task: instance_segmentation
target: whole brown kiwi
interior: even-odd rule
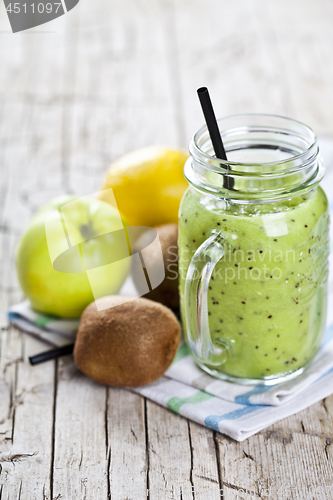
[[[161,377],[171,364],[176,354],[179,345],[181,329],[178,320],[171,310],[160,304],[144,298],[136,298],[116,296],[107,296],[99,299],[88,306],[82,314],[74,350],[74,360],[78,368],[85,374],[99,383],[112,386],[138,386],[150,383]]]
[[[138,290],[144,297],[161,303],[172,309],[179,309],[178,269],[178,224],[171,223],[158,226],[154,228],[157,232],[162,251],[165,271],[165,277],[162,283],[148,293],[144,294],[140,288],[140,274],[141,269],[136,268],[136,260],[132,272],[133,280]],[[154,273],[154,268],[158,269],[159,264],[160,254],[156,249],[156,246],[151,246],[149,255],[150,271]],[[149,240],[151,236],[148,230],[137,241],[133,250],[137,251],[145,247],[149,244]]]

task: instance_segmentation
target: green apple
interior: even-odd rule
[[[116,294],[126,279],[130,268],[130,254],[122,218],[117,209],[102,201],[90,197],[76,198],[72,196],[63,196],[50,201],[33,217],[19,244],[16,262],[19,281],[23,291],[35,310],[51,315],[69,318],[79,317],[87,305],[99,297]]]

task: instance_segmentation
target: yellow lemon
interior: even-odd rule
[[[183,167],[188,156],[183,150],[175,150],[162,146],[154,145],[139,149],[124,155],[112,164],[107,172],[103,190],[112,188],[116,203],[120,212],[124,215],[129,225],[142,225],[151,227],[167,223],[178,222],[178,210],[181,199],[188,185],[183,175]],[[114,201],[110,191],[102,191],[99,195],[100,199],[114,205]]]

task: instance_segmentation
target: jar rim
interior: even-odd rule
[[[257,118],[264,119],[275,119],[283,121],[286,125],[288,124],[301,127],[304,131],[304,135],[296,135],[303,138],[306,132],[311,139],[310,143],[306,149],[300,153],[292,155],[286,159],[269,162],[238,162],[220,159],[214,156],[209,155],[198,146],[198,138],[206,132],[209,136],[207,125],[204,125],[193,135],[189,144],[189,151],[192,156],[202,162],[212,166],[221,168],[225,166],[227,171],[229,166],[237,167],[266,166],[281,165],[286,163],[303,161],[310,156],[317,143],[317,136],[313,129],[301,121],[281,115],[276,114],[258,113],[249,113],[245,114],[238,114],[230,115],[216,119],[220,129],[220,124],[235,119]],[[258,127],[267,130],[279,129],[275,126],[266,126],[258,123]],[[293,132],[292,128],[281,128],[280,133],[289,133]],[[244,130],[252,128],[252,126],[243,125]],[[222,138],[224,133],[220,131]],[[238,169],[233,169],[235,173]],[[228,151],[227,146],[225,151]]]
[[[256,200],[289,197],[305,192],[317,186],[322,179],[325,171],[323,163],[320,157],[316,134],[310,127],[299,121],[279,115],[253,113],[228,116],[218,120],[219,129],[222,136],[227,154],[239,151],[242,155],[251,150],[255,153],[264,154],[271,150],[276,152],[276,161],[265,161],[248,162],[223,160],[213,156],[213,147],[206,124],[193,135],[189,145],[189,151],[191,156],[184,166],[184,176],[191,185],[201,191],[221,196],[227,196],[231,199]]]

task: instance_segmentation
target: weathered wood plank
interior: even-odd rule
[[[261,0],[257,0],[257,12],[259,16],[263,15],[261,24],[267,35],[273,38],[279,58],[280,76],[286,83],[288,93],[292,102],[295,117],[307,123],[315,129],[318,134],[333,134],[333,129],[331,117],[329,110],[333,103],[332,94],[329,90],[333,83],[333,71],[332,66],[329,62],[333,40],[333,33],[329,28],[333,14],[332,3],[326,0],[318,2],[310,1],[305,4],[299,0],[295,2],[282,1],[277,8],[276,2],[265,2]],[[292,29],[297,22],[297,29]],[[318,29],[313,30],[316,25]]]
[[[16,490],[19,484],[22,498],[30,495],[36,498],[50,497],[50,464],[52,449],[52,426],[53,404],[54,370],[53,362],[40,367],[36,370],[28,364],[27,356],[44,348],[43,343],[29,337],[24,340],[25,362],[18,365],[17,382],[14,409],[15,407],[15,427],[13,431],[13,445],[9,456],[20,462],[15,466],[15,476],[13,485]]]
[[[330,396],[325,399],[317,403],[311,407],[310,411],[307,409],[295,415],[297,419],[301,424],[304,433],[314,435],[321,436],[327,439],[327,441],[333,440],[333,396]]]
[[[107,472],[108,464],[108,458],[106,444],[106,388],[92,381],[79,372],[74,365],[71,357],[66,357],[59,361],[58,378],[57,382],[56,395],[54,441],[54,456],[51,473],[51,479],[53,494],[53,498],[92,498],[98,500],[107,498],[108,484]]]
[[[0,450],[0,461],[2,468],[0,479],[3,498],[32,498],[50,498],[50,464],[52,452],[52,431],[53,411],[54,364],[50,363],[34,367],[30,366],[27,357],[31,354],[45,348],[45,344],[31,337],[23,336],[12,327],[7,333],[7,354],[15,354],[11,349],[11,345],[16,350],[21,347],[22,353],[16,352],[14,358],[5,365],[11,369],[10,391],[8,420],[3,423],[7,425]],[[1,402],[1,407],[6,407],[5,400]],[[11,428],[7,429],[10,422]],[[23,337],[23,343],[19,342]],[[6,346],[4,341],[2,347]]]
[[[2,453],[10,449],[12,442],[14,422],[15,402],[17,379],[17,374],[18,364],[22,362],[22,334],[16,329],[7,327],[0,332],[0,392],[1,396],[0,401],[0,449]]]
[[[193,485],[192,478],[192,469],[191,448],[188,423],[187,420],[164,409],[153,402],[147,401],[148,445],[149,462],[148,481],[149,498],[153,499],[158,498],[165,498],[179,500],[192,500]]]
[[[191,479],[193,486],[193,495],[196,500],[220,500],[222,497],[222,481],[219,472],[219,467],[217,461],[218,457],[216,444],[215,433],[204,427],[199,425],[194,422],[189,422],[189,433],[192,462]]]
[[[258,5],[257,1],[251,2],[244,0],[238,2],[210,0],[204,4],[198,1],[177,3],[176,19],[181,87],[186,128],[186,136],[188,140],[194,132],[204,122],[196,94],[196,89],[201,86],[209,86],[217,116],[223,116],[241,113],[269,112],[288,115],[288,109],[285,104],[286,95],[288,91],[276,51],[276,43],[270,34],[271,26],[269,22],[265,27],[258,21],[257,12],[258,8],[267,10],[267,4]]]
[[[16,303],[22,299],[22,293],[18,284],[13,256],[14,256],[20,233],[14,229],[4,228],[0,233],[0,274],[1,278],[0,287],[0,328],[7,328],[8,326],[7,313],[8,309],[12,304]]]
[[[148,486],[148,457],[146,449],[146,442],[147,436],[145,412],[145,403],[143,398],[123,389],[108,388],[108,397],[107,431],[108,439],[109,469],[109,485],[112,499],[117,500],[121,500],[125,498],[132,499],[144,499],[149,495]]]
[[[178,146],[177,121],[170,78],[168,55],[169,48],[168,23],[170,7],[170,1],[154,4],[145,0],[139,2],[128,0],[125,8],[133,14],[129,17],[124,17],[124,2],[98,3],[95,11],[85,10],[81,12],[81,27],[76,59],[76,85],[74,98],[66,107],[66,119],[63,125],[63,133],[67,153],[66,158],[66,168],[70,189],[77,193],[86,194],[101,187],[105,171],[111,162],[126,152],[149,144],[160,143],[174,146]],[[89,23],[89,39],[85,38],[86,28]],[[103,20],[100,16],[103,8]]]
[[[333,464],[330,447],[331,441],[323,436],[312,435],[303,430],[300,415],[296,415],[277,423],[242,443],[237,443],[230,439],[219,434],[217,440],[221,461],[220,465],[225,499],[235,499],[238,495],[245,499],[260,497],[264,499],[276,498],[278,500],[284,498],[292,499],[307,498],[316,498],[315,493],[319,494],[322,487],[323,498],[333,498],[332,482]],[[308,408],[307,413],[313,411]]]
[[[319,133],[332,135],[333,130],[329,112],[332,96],[328,89],[333,85],[333,72],[329,61],[333,39],[333,35],[328,26],[332,17],[332,6],[327,0],[307,2],[306,6],[299,0],[290,3],[286,0],[282,2],[267,2],[263,0],[243,1],[239,2],[210,0],[203,5],[199,0],[191,3],[191,10],[187,1],[177,5],[176,14],[177,36],[179,43],[179,64],[187,138],[203,122],[195,93],[196,88],[203,85],[209,85],[218,116],[248,112],[267,112],[292,116],[308,123]]]
[[[75,11],[75,15],[67,15],[60,17],[49,24],[37,27],[25,32],[21,32],[14,35],[10,35],[10,27],[3,4],[0,4],[0,35],[1,39],[0,50],[0,59],[3,70],[0,85],[0,96],[9,101],[22,100],[26,102],[53,103],[57,101],[61,103],[64,97],[71,96],[74,85],[72,77],[73,65],[72,47],[76,45],[74,40],[77,35],[77,27],[80,17],[79,5]]]

